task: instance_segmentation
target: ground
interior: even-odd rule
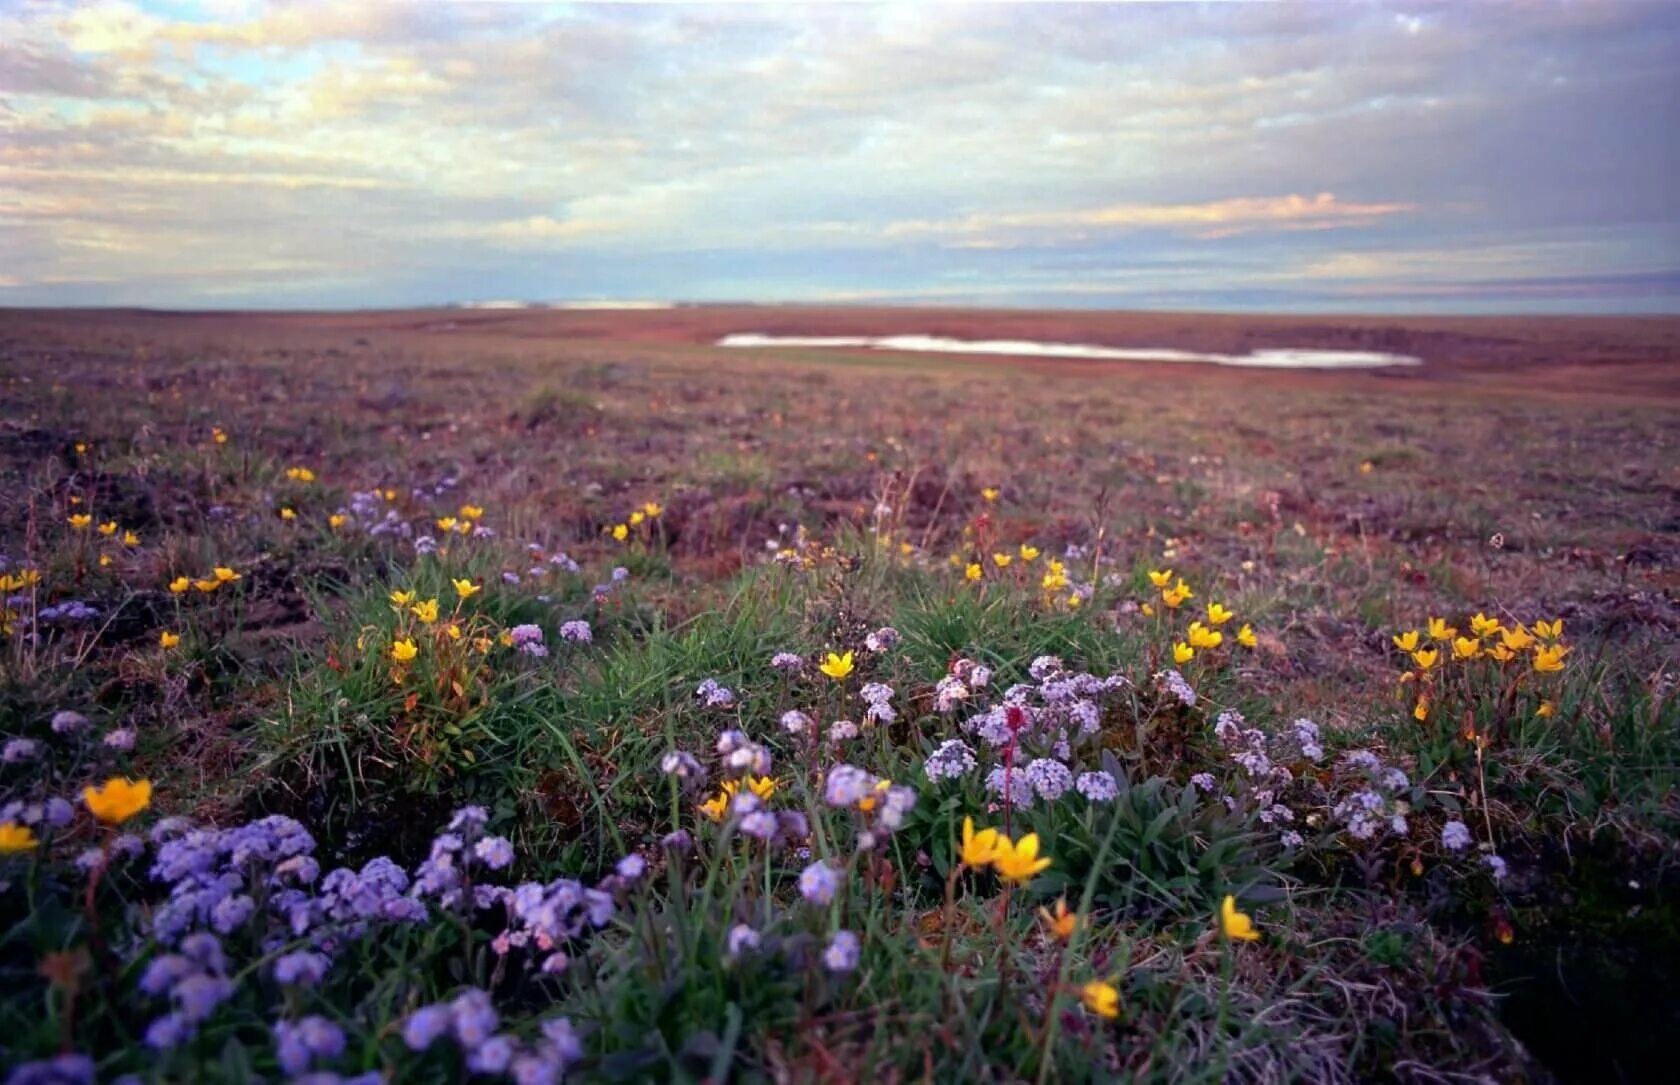
[[[110,1074],[237,1078],[295,1070],[269,1026],[321,1017],[351,1039],[316,1067],[443,1079],[486,1054],[461,1032],[417,1054],[405,1033],[423,1007],[487,991],[520,1055],[585,1078],[1075,1080],[1119,1070],[1159,1080],[1654,1079],[1679,951],[1676,648],[1680,641],[1680,319],[1299,317],[715,306],[641,312],[458,310],[297,314],[0,311],[0,547],[10,595],[0,732],[35,746],[0,767],[10,821],[35,841],[6,856],[5,1021],[24,1037],[8,1063],[74,1049]],[[177,986],[138,1003],[132,986],[184,936],[157,926],[182,888],[151,854],[131,862],[78,793],[107,775],[153,781],[143,833],[177,814],[227,833],[268,815],[295,819],[322,871],[386,856],[418,877],[401,947],[380,958],[337,923],[326,882],[265,882],[251,917],[198,916],[245,976],[263,976],[277,954],[322,951],[333,967],[316,983],[233,984],[190,1022]],[[1274,372],[1187,365],[712,347],[723,333],[913,333],[1233,351],[1269,346],[1373,349],[1420,356],[1422,367],[1364,372]],[[480,910],[452,897],[444,875],[490,880],[473,838],[510,843],[507,884],[593,886],[615,905],[612,920],[564,934],[572,967],[549,977],[499,898]],[[961,819],[1038,835],[1053,866],[1013,887],[1001,862],[959,863]],[[745,809],[699,806],[743,771],[790,822],[759,843]],[[835,770],[849,764],[911,790],[902,824],[886,799],[835,801]],[[1119,782],[1116,798],[1064,795],[1040,761]],[[840,872],[837,902],[815,909],[798,875],[814,861]],[[289,937],[271,894],[284,884],[320,914]],[[1262,934],[1246,942],[1214,917],[1229,892]],[[941,779],[938,749],[963,740],[979,767]],[[1081,917],[1067,938],[1037,915],[1060,897]],[[151,1063],[131,1053],[165,1019],[178,1032]],[[842,933],[861,935],[855,969],[827,960]],[[817,669],[849,651],[857,670],[836,680]],[[890,712],[870,712],[865,687],[891,687]],[[79,805],[62,825],[42,805],[58,795]],[[459,807],[486,810],[438,838]]]

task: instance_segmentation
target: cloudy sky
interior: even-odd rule
[[[0,0],[0,304],[128,304],[185,307],[361,307],[504,298],[901,301],[1018,305],[1392,311],[1680,311],[1680,3],[1363,3],[1171,5],[616,6],[458,3],[297,5],[240,0],[155,0],[77,5]]]

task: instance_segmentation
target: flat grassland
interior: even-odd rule
[[[1680,850],[1680,318],[1350,317],[710,306],[648,311],[434,309],[306,314],[0,311],[0,552],[7,589],[0,655],[1,820],[31,839],[0,857],[0,1022],[15,1062],[73,1048],[108,1073],[212,1081],[316,1069],[443,1081],[516,1052],[527,1071],[621,1080],[1451,1080],[1655,1080],[1679,1022]],[[203,887],[126,854],[76,796],[108,774],[154,782],[140,826],[177,814],[224,831],[272,814],[297,819],[322,872],[387,856],[415,878],[377,918],[347,913],[350,881],[294,883],[207,832],[201,844],[230,881],[199,906],[163,906]],[[1419,368],[1346,372],[712,345],[728,332],[806,335],[922,334],[1215,351],[1308,347],[1416,354]],[[1009,859],[961,852],[963,818],[1040,842],[1049,870],[1013,879]],[[523,884],[548,901],[592,886],[604,914],[535,917],[477,887]],[[152,976],[192,929],[214,932],[226,962]],[[286,1028],[309,1013],[342,1034],[304,1053]],[[309,983],[272,976],[275,961],[303,952],[327,962]],[[494,1004],[506,1053],[460,1022]],[[1227,893],[1259,928],[1255,942],[1215,917]],[[436,1043],[422,1043],[427,1005],[450,1005]],[[229,985],[181,994],[188,970]],[[854,661],[840,679],[818,671],[831,652]],[[469,803],[486,812],[436,836]],[[1051,923],[1058,898],[1081,919]]]

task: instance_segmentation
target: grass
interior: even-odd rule
[[[320,1016],[343,1038],[314,1068],[391,1080],[450,1081],[495,1052],[461,1033],[426,1048],[404,1037],[422,1009],[486,992],[510,1051],[584,1080],[1328,1081],[1651,1077],[1672,1015],[1680,743],[1674,672],[1673,416],[1661,407],[1352,383],[1082,375],[817,352],[743,358],[647,344],[518,342],[280,322],[256,328],[143,318],[73,322],[12,319],[0,441],[0,539],[9,629],[0,643],[3,820],[31,838],[0,858],[0,1014],[10,1064],[80,1051],[106,1076],[227,1081],[294,1075],[273,1026]],[[169,843],[119,840],[178,814],[238,838],[295,818],[323,877],[299,885],[260,849],[217,869],[252,898],[250,915],[195,913],[187,927],[215,932],[229,986],[174,1037],[156,1031],[189,997],[147,971],[184,947],[169,904],[195,885],[152,873]],[[530,940],[530,922],[466,899],[489,883],[594,901],[600,916],[565,909],[559,941]],[[1013,886],[995,861],[961,862],[964,818],[1018,840],[1034,832],[1053,865]],[[152,780],[151,806],[120,829],[94,823],[80,790],[113,775]],[[1465,633],[1478,613],[1501,623],[1424,667],[1393,638],[1438,616]],[[417,885],[377,918],[351,915],[348,889],[387,859]],[[715,823],[701,811],[724,778],[748,791],[764,776],[775,844],[741,806]],[[1260,928],[1258,942],[1227,938],[1215,916],[1228,893]],[[331,961],[318,981],[283,981],[275,963],[302,950]],[[1557,1041],[1578,1005],[1592,1006],[1593,1053]],[[948,780],[926,767],[955,739],[977,764]],[[800,878],[821,861],[837,881],[831,899],[811,899]],[[1169,569],[1195,592],[1174,609],[1148,575]],[[869,773],[869,791],[836,801],[841,765]],[[1195,620],[1221,641],[1174,664]],[[1063,939],[1039,915],[1060,900],[1079,918]],[[477,839],[511,845],[510,868],[473,857]],[[440,854],[468,885],[465,899],[438,888]],[[1540,636],[1503,663],[1489,657],[1516,630]],[[1115,1017],[1090,1009],[1091,984],[1113,985]],[[817,665],[849,651],[856,671],[835,681]],[[1552,642],[1568,646],[1556,672],[1533,666]],[[467,805],[487,820],[438,834]],[[1112,781],[1113,799],[1086,798],[1092,774]],[[42,617],[75,601],[91,617]]]

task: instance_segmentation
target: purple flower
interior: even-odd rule
[[[1443,827],[1441,834],[1441,845],[1449,851],[1458,852],[1468,848],[1472,842],[1471,834],[1464,822],[1456,820],[1447,822]]]
[[[211,918],[212,925],[219,934],[227,935],[244,924],[255,910],[255,901],[248,895],[240,894],[226,897],[213,906]]]
[[[233,984],[223,977],[200,974],[186,977],[174,987],[171,993],[176,1006],[176,1011],[185,1021],[195,1023],[209,1017],[219,1005],[234,994]]]
[[[778,822],[774,813],[764,809],[755,809],[742,817],[739,827],[740,833],[767,843],[773,840],[778,830]]]
[[[1110,802],[1118,795],[1118,788],[1116,782],[1111,774],[1105,771],[1081,773],[1076,782],[1076,789],[1091,802]]]
[[[89,721],[86,716],[74,711],[65,710],[55,713],[50,722],[51,729],[56,734],[64,735],[78,733],[86,727]]]
[[[451,1027],[451,1015],[449,1007],[442,1005],[428,1005],[416,1010],[403,1025],[402,1037],[405,1044],[411,1051],[420,1052],[427,1049]]]
[[[588,622],[583,620],[573,620],[562,623],[558,632],[562,640],[574,643],[592,643],[592,631]]]
[[[6,1085],[95,1085],[95,1062],[89,1055],[70,1053],[17,1065],[6,1079]]]
[[[37,757],[39,750],[39,744],[33,740],[24,738],[16,738],[8,741],[0,752],[0,762],[8,764],[17,764],[33,760]]]
[[[273,972],[276,982],[306,987],[312,987],[319,983],[330,965],[330,959],[323,954],[305,950],[300,950],[282,956],[275,961]]]
[[[726,941],[727,954],[731,959],[756,950],[761,944],[760,934],[746,924],[736,924],[728,933]]]
[[[857,936],[846,929],[835,932],[823,954],[823,964],[830,972],[838,974],[848,973],[856,969],[859,962],[861,948]]]
[[[803,669],[804,661],[799,655],[785,651],[776,653],[771,659],[770,664],[772,668],[785,674],[794,674]]]
[[[177,1046],[192,1036],[195,1030],[191,1022],[178,1012],[173,1012],[153,1020],[145,1031],[144,1042],[153,1049],[166,1050]]]
[[[1071,771],[1059,761],[1049,758],[1036,758],[1025,767],[1024,773],[1038,796],[1048,802],[1053,802],[1060,798],[1068,789],[1074,786],[1074,781]]]
[[[488,1040],[497,1030],[500,1019],[486,991],[474,988],[468,990],[455,998],[449,1006],[452,1027],[456,1038],[462,1047],[472,1050]]]
[[[900,636],[898,632],[891,627],[883,627],[865,637],[865,647],[871,652],[880,653],[888,650],[899,642]]]
[[[127,752],[133,749],[136,739],[136,732],[131,728],[121,728],[107,733],[103,739],[103,744],[106,748],[116,752]]]
[[[197,966],[185,957],[177,954],[165,954],[149,962],[139,981],[139,987],[144,993],[155,996],[164,994],[182,979],[197,972]]]
[[[1495,882],[1503,881],[1508,875],[1508,867],[1506,861],[1496,854],[1489,854],[1484,856],[1483,861],[1490,871]]]
[[[321,1015],[310,1015],[294,1023],[282,1021],[274,1025],[277,1060],[285,1073],[294,1076],[304,1073],[316,1059],[332,1059],[343,1053],[346,1038],[339,1026]]]
[[[832,902],[839,886],[839,873],[822,861],[817,861],[806,867],[799,876],[799,890],[805,900],[815,905],[826,906]]]
[[[502,870],[511,864],[515,857],[512,845],[505,837],[493,836],[481,839],[476,845],[474,850],[476,857],[492,870]]]
[[[801,735],[807,733],[812,726],[813,720],[805,713],[796,709],[787,711],[781,716],[780,721],[784,731],[791,735]]]
[[[480,1044],[468,1057],[467,1064],[469,1071],[478,1074],[491,1075],[505,1073],[515,1053],[514,1043],[505,1035],[497,1035]]]
[[[679,829],[666,834],[662,839],[662,847],[679,854],[685,854],[693,850],[693,840],[691,834],[686,830]]]
[[[615,870],[618,876],[629,882],[634,882],[640,879],[646,871],[646,861],[641,855],[633,853],[623,857],[616,865]]]

